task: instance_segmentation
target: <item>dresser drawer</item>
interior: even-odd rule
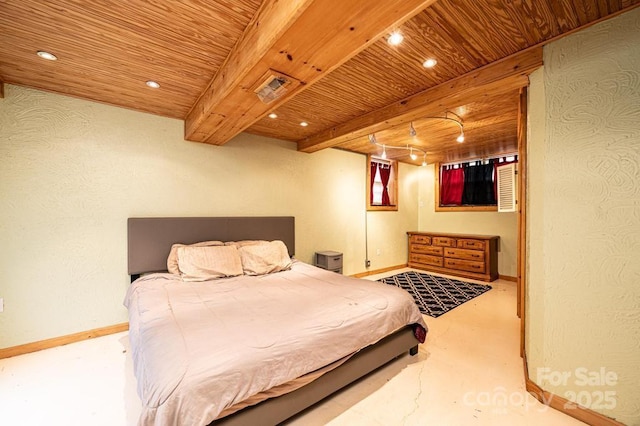
[[[430,245],[431,243],[431,237],[423,235],[411,235],[410,240],[411,244],[417,244]]]
[[[420,254],[416,254],[412,253],[410,256],[410,262],[414,262],[419,263],[426,265],[437,266],[443,266],[443,258],[434,256]]]
[[[448,257],[466,260],[471,260],[480,262],[484,262],[484,252],[482,251],[465,249],[455,248],[445,248],[444,251],[446,257]]]
[[[457,270],[466,271],[480,273],[485,273],[485,266],[484,262],[480,262],[467,260],[446,258],[444,260],[444,267]]]
[[[451,247],[456,247],[456,241],[454,238],[446,237],[432,237],[432,242],[434,246]]]
[[[480,240],[466,239],[458,239],[457,242],[457,247],[460,248],[464,249],[483,250],[485,249],[485,242]]]
[[[430,254],[428,255],[442,256],[443,254],[443,247],[438,247],[425,245],[415,244],[411,246],[411,252],[413,253]]]

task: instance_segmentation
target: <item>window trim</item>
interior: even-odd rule
[[[443,163],[437,162],[433,164],[435,169],[434,171],[435,175],[434,183],[435,181],[435,191],[434,189],[435,197],[434,204],[436,212],[461,212],[478,211],[489,212],[487,211],[498,212],[498,205],[484,206],[440,206],[440,170]]]
[[[367,189],[366,194],[366,201],[367,211],[398,211],[398,182],[399,178],[398,167],[398,160],[382,160],[390,163],[391,167],[391,178],[388,187],[390,198],[392,205],[387,206],[377,205],[372,205],[370,201],[371,199],[371,193],[372,189],[370,184],[371,178],[371,167],[372,155],[367,155],[366,170],[366,185]]]

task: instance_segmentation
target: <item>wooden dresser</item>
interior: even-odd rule
[[[499,237],[482,235],[433,233],[427,232],[407,232],[409,241],[408,267],[427,270],[486,281],[492,281],[498,279],[498,264],[497,254]]]

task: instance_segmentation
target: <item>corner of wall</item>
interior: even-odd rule
[[[544,49],[544,70],[531,74],[528,182],[528,245],[526,354],[528,359],[528,373],[535,385],[560,401],[568,413],[576,403],[600,418],[596,424],[617,424],[611,417],[622,423],[637,424],[640,404],[636,387],[640,377],[640,360],[637,356],[638,321],[637,314],[640,289],[637,285],[640,225],[638,207],[628,203],[638,198],[640,153],[640,109],[640,7],[548,44]]]

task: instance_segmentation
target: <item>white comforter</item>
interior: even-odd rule
[[[409,293],[390,285],[346,277],[296,261],[290,271],[255,277],[243,276],[207,282],[187,283],[170,274],[155,274],[143,277],[132,284],[125,299],[130,319],[130,337],[139,394],[143,403],[140,425],[205,425],[216,419],[223,410],[256,394],[318,369],[365,347],[408,324],[417,324],[427,328]]]

